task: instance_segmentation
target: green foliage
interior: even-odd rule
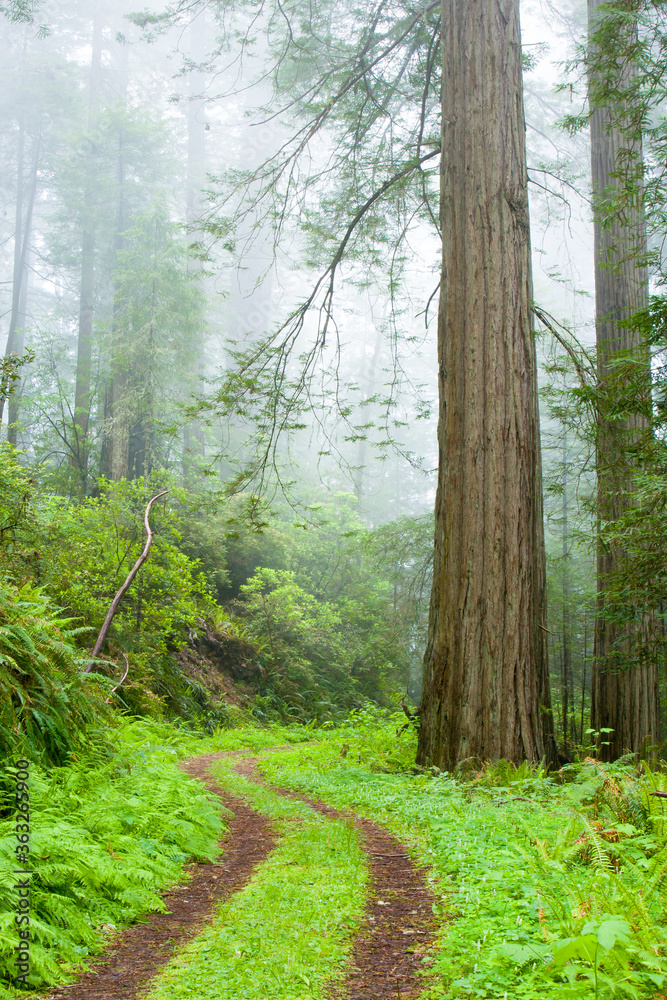
[[[15,352],[0,358],[0,402],[3,402],[11,396],[16,389],[21,380],[21,368],[35,360],[35,353],[31,350],[27,350],[21,357]],[[0,14],[3,8],[0,5]]]
[[[667,942],[665,876],[667,869],[667,829],[662,801],[649,793],[667,786],[665,776],[644,766],[642,775],[625,763],[604,766],[590,760],[551,777],[527,764],[517,768],[505,761],[469,775],[411,773],[409,743],[401,761],[390,762],[387,749],[396,738],[396,718],[368,720],[361,715],[316,744],[273,754],[260,763],[266,779],[282,787],[293,787],[342,809],[348,807],[386,825],[411,846],[418,858],[432,866],[442,900],[438,915],[441,929],[437,949],[430,959],[434,976],[423,996],[456,1000],[475,997],[536,999],[541,997],[652,998],[667,985]],[[412,741],[412,732],[400,737]]]
[[[5,558],[22,533],[26,536],[29,529],[28,509],[35,495],[34,482],[28,471],[19,464],[17,451],[4,442],[0,447],[0,554]]]
[[[18,460],[18,453],[7,446],[0,449],[0,571],[21,584],[43,587],[80,628],[70,631],[72,641],[89,650],[102,624],[114,596],[144,546],[143,518],[146,502],[158,490],[154,482],[99,482],[99,495],[76,501],[58,495],[37,484]],[[164,711],[191,721],[200,720],[214,727],[226,719],[226,708],[213,706],[206,691],[183,676],[170,650],[184,646],[191,631],[200,627],[202,617],[213,613],[213,603],[203,569],[182,550],[181,526],[191,507],[191,499],[185,491],[173,488],[169,504],[154,508],[150,519],[156,535],[150,557],[121,604],[102,655],[128,653],[131,661],[127,681],[114,697],[115,703],[135,713],[159,714]],[[111,666],[111,674],[119,681],[124,667]],[[217,565],[224,567],[224,552]]]
[[[18,754],[45,763],[62,764],[86,741],[86,732],[95,731],[109,714],[104,704],[103,692],[94,677],[83,680],[81,659],[75,644],[82,630],[73,628],[72,621],[58,614],[43,594],[27,585],[19,589],[0,579],[0,758]]]
[[[41,0],[9,0],[9,2],[0,4],[0,14],[15,23],[26,23],[30,24],[34,23],[35,14],[37,13],[42,5]]]
[[[239,600],[231,603],[224,617],[218,616],[218,627],[252,645],[265,671],[261,693],[264,701],[259,710],[279,712],[283,718],[338,718],[366,698],[389,705],[394,693],[419,671],[424,639],[432,557],[430,551],[431,517],[405,518],[370,531],[359,518],[357,498],[347,493],[327,495],[327,501],[306,505],[296,521],[293,512],[280,510],[265,526],[262,535],[239,526],[226,556],[233,577],[238,581]],[[254,568],[262,554],[269,559],[258,568]],[[240,572],[251,572],[244,580]]]
[[[341,617],[331,604],[318,601],[295,583],[293,572],[261,569],[240,589],[244,601],[236,606],[247,619],[249,640],[260,646],[265,672],[260,692],[271,707],[280,705],[283,712],[296,718],[328,718],[355,700],[355,687],[351,672],[348,637]]]
[[[49,550],[49,558],[43,582],[66,608],[97,630],[101,626],[113,597],[141,552],[144,544],[143,516],[147,500],[154,494],[155,483],[139,481],[99,482],[100,495],[74,504],[56,497],[50,498],[47,510],[48,524],[46,540]],[[148,642],[163,650],[169,643],[184,642],[188,631],[211,606],[206,583],[198,568],[179,548],[179,519],[169,505],[153,507],[151,522],[155,536],[149,559],[122,603],[112,627],[112,635],[144,644]]]
[[[147,745],[129,726],[112,734],[117,750],[111,757],[89,749],[78,753],[75,762],[46,771],[38,766],[31,767],[31,952],[31,984],[36,987],[63,980],[62,964],[78,965],[102,949],[106,934],[127,924],[144,912],[166,910],[157,892],[181,876],[186,860],[215,857],[222,826],[217,805],[199,783],[191,780],[175,767],[176,751]],[[14,853],[14,816],[0,822],[0,977],[6,982],[14,973],[14,949],[17,941],[14,917],[17,900]],[[12,768],[8,765],[5,772],[6,786],[11,787]],[[4,805],[10,805],[12,797],[6,794]]]
[[[323,1000],[341,975],[363,912],[367,873],[356,833],[349,822],[326,820],[301,803],[291,801],[229,773],[230,763],[220,762],[213,767],[217,779],[226,791],[249,800],[253,807],[272,818],[281,838],[277,848],[256,872],[248,888],[223,905],[215,920],[178,956],[158,978],[147,996],[152,1000],[165,1000],[174,996],[221,1000],[267,1000]]]
[[[385,604],[376,592],[369,589],[364,598],[356,599],[344,592],[334,601],[319,600],[296,583],[296,574],[290,571],[261,568],[240,589],[242,599],[232,606],[243,624],[242,639],[254,646],[263,671],[257,710],[278,713],[282,719],[320,720],[339,718],[368,698],[384,701],[388,698],[400,667],[382,615]]]

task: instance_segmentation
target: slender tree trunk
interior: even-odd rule
[[[27,205],[25,207],[25,218],[23,218],[23,164],[19,168],[20,176],[17,184],[16,237],[13,285],[12,307],[6,352],[7,356],[14,353],[18,356],[22,355],[25,347],[25,330],[29,274],[28,266],[32,231],[32,223],[37,191],[41,148],[41,133],[36,139]],[[8,442],[16,448],[18,439],[18,425],[21,389],[22,381],[16,388],[8,400]],[[5,394],[0,393],[0,421],[2,418],[2,402]],[[21,160],[23,156],[23,142],[21,142]]]
[[[607,108],[596,105],[594,96],[596,81],[594,71],[591,75],[591,144],[594,215],[596,310],[596,332],[600,397],[597,444],[598,524],[613,522],[627,510],[626,494],[633,487],[633,471],[626,449],[634,430],[639,433],[648,425],[640,413],[621,421],[606,412],[606,399],[612,401],[618,378],[613,364],[619,353],[640,350],[640,336],[623,322],[647,305],[648,279],[646,268],[639,262],[646,251],[645,225],[641,204],[627,205],[623,221],[605,221],[604,203],[624,182],[618,175],[626,169],[636,170],[642,159],[641,145],[627,137],[618,125],[612,122]],[[632,654],[632,638],[604,617],[605,593],[613,576],[622,565],[624,554],[618,546],[608,547],[598,535],[597,576],[598,595],[594,639],[591,704],[591,726],[597,731],[604,728],[614,730],[603,740],[609,744],[601,748],[604,759],[615,759],[627,751],[638,752],[649,741],[659,739],[659,688],[657,664],[622,670],[623,658]],[[588,0],[590,47],[595,56],[594,34],[599,24],[601,0]],[[635,67],[626,63],[619,71],[624,85],[631,82]],[[651,365],[647,353],[645,363]]]
[[[130,360],[132,353],[127,334],[122,328],[121,314],[124,306],[117,276],[115,280],[111,337],[110,378],[105,397],[105,423],[104,474],[114,481],[129,477],[130,424],[131,366]],[[124,234],[128,224],[125,200],[125,167],[123,134],[119,138],[117,172],[118,194],[118,209],[115,239],[115,250],[117,256],[124,247]]]
[[[562,639],[563,673],[563,742],[566,748],[569,736],[569,715],[570,711],[569,700],[571,677],[571,633],[569,571],[568,507],[567,486],[567,436],[563,440],[562,506]]]
[[[26,263],[21,283],[21,289],[18,313],[16,345],[16,352],[20,358],[25,349],[25,335],[29,279],[28,257]],[[8,400],[8,428],[7,437],[8,443],[14,447],[18,447],[19,433],[20,402],[25,380],[23,377]]]
[[[39,135],[36,142],[33,168],[31,173],[30,186],[26,205],[25,192],[25,126],[22,119],[19,125],[17,159],[17,179],[15,219],[14,259],[12,289],[12,301],[9,327],[5,351],[6,359],[23,352],[23,340],[22,335],[25,313],[27,285],[27,272],[29,245],[32,229],[32,220],[37,189],[41,142]],[[9,417],[8,442],[15,444],[16,438],[11,426],[18,414],[16,389],[9,402]],[[3,384],[0,390],[0,423],[3,416],[7,385]]]
[[[206,184],[207,150],[205,111],[206,103],[203,98],[206,82],[204,74],[193,70],[190,75],[190,98],[188,106],[188,143],[186,207],[186,219],[189,226],[194,227],[202,215],[205,207],[203,191]],[[193,469],[193,457],[204,453],[204,438],[202,424],[193,420],[183,428],[183,458],[182,465],[185,476],[189,476]],[[190,24],[190,58],[196,63],[205,60],[209,42],[209,34],[205,10],[201,10]],[[202,337],[192,364],[192,370],[197,380],[203,375],[205,366],[204,342]],[[193,230],[192,235],[193,240],[200,240],[204,234]]]
[[[10,322],[4,357],[8,358],[17,353],[17,323],[24,270],[23,262],[24,254],[24,202],[25,166],[24,162],[25,154],[25,125],[22,117],[19,123],[17,157],[17,177],[15,215],[14,257],[12,291],[12,305],[10,317]],[[3,417],[5,399],[7,388],[3,385],[0,394],[0,421]]]
[[[586,676],[587,658],[588,644],[587,619],[585,616],[584,621],[584,647],[582,671],[581,698],[580,729],[580,743],[583,747],[584,724],[585,706]]]
[[[124,235],[129,225],[126,197],[126,163],[125,136],[121,123],[118,139],[116,173],[117,195],[117,214],[114,240],[115,262],[113,309],[110,343],[109,374],[104,400],[104,429],[100,461],[101,474],[114,481],[130,478],[130,443],[132,418],[130,400],[133,393],[131,370],[132,345],[128,341],[128,332],[123,330],[121,317],[124,305],[117,272],[119,256],[125,245]],[[127,45],[122,45],[120,50],[118,88],[122,104],[126,103],[129,74]]]
[[[102,5],[101,0],[97,0],[94,7],[89,96],[88,133],[90,145],[83,202],[83,220],[81,242],[82,253],[81,260],[80,295],[72,452],[72,464],[79,474],[81,491],[85,493],[87,480],[89,443],[88,439],[91,399],[92,351],[94,312],[96,235],[94,214],[97,179],[94,129],[101,88],[103,31]]]
[[[555,754],[547,662],[543,517],[536,360],[531,311],[532,293],[519,0],[443,0],[443,114],[441,216],[443,262],[438,332],[440,408],[434,575],[422,700],[418,761],[450,770],[464,759],[553,760]]]

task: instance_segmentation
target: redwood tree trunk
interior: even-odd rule
[[[546,649],[545,572],[536,360],[531,313],[532,294],[519,0],[443,0],[443,123],[441,211],[443,262],[438,334],[440,410],[434,577],[422,701],[418,761],[449,770],[464,759],[552,760],[554,748]]]
[[[206,86],[206,75],[198,69],[190,72],[190,97],[188,107],[188,150],[186,184],[186,219],[188,226],[192,228],[192,239],[196,242],[204,239],[204,232],[194,228],[206,211],[206,202],[203,191],[207,182],[206,101],[204,97]],[[203,456],[205,449],[203,427],[200,421],[191,420],[183,426],[183,451],[182,466],[184,475],[188,481],[197,476],[197,463],[194,456]],[[210,28],[204,7],[194,18],[190,26],[190,57],[195,64],[205,62],[210,45]],[[192,372],[198,381],[205,371],[205,341],[203,337],[198,342],[192,361]]]
[[[562,507],[562,689],[563,748],[567,754],[569,737],[574,738],[574,723],[570,734],[570,689],[572,677],[571,654],[571,617],[570,600],[568,514],[567,436],[563,440]]]
[[[646,428],[647,419],[638,413],[621,420],[606,413],[607,398],[613,406],[614,384],[619,379],[613,364],[620,352],[641,351],[639,334],[622,323],[647,305],[648,279],[646,267],[638,263],[647,250],[643,212],[637,198],[625,206],[623,219],[606,220],[604,204],[623,185],[623,172],[641,165],[642,146],[625,135],[621,126],[611,120],[608,110],[595,101],[596,78],[594,69],[591,74],[591,145],[595,251],[596,333],[600,396],[597,447],[598,512],[599,523],[613,522],[627,510],[627,492],[633,488],[633,471],[627,448],[634,433]],[[594,730],[612,729],[614,733],[605,735],[602,757],[613,760],[628,751],[639,751],[646,743],[659,738],[658,664],[622,670],[624,658],[632,655],[632,638],[604,618],[605,592],[625,556],[620,548],[606,546],[599,537],[597,563],[597,612],[595,626],[591,705],[591,725]],[[598,26],[602,0],[588,0],[591,55],[595,64],[595,45],[593,37]],[[621,88],[631,83],[634,68],[631,63],[618,64]],[[651,365],[646,353],[645,364]]]

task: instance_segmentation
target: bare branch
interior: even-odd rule
[[[146,562],[152,545],[153,535],[150,525],[149,518],[151,510],[155,502],[168,494],[171,490],[165,490],[152,498],[148,504],[145,512],[144,523],[147,534],[147,540],[144,548],[140,556],[113,600],[91,654],[91,660],[85,668],[84,673],[89,673],[94,667],[94,661],[100,652],[105,641],[111,624],[123,597],[131,585],[142,565]]]

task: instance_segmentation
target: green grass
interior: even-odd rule
[[[502,763],[469,776],[414,772],[414,730],[402,728],[402,718],[362,711],[340,728],[242,726],[205,736],[151,721],[124,722],[110,734],[117,756],[90,749],[71,765],[46,771],[33,766],[33,857],[35,869],[34,986],[49,984],[103,945],[103,924],[127,925],[144,909],[161,906],[158,893],[170,881],[181,879],[186,857],[211,853],[220,825],[217,806],[174,766],[179,758],[212,751],[245,749],[260,754],[260,768],[269,781],[301,790],[382,823],[408,844],[414,856],[430,864],[439,899],[440,939],[424,982],[425,998],[519,1000],[582,998],[651,1000],[667,992],[667,808],[649,792],[667,789],[667,775],[663,771],[585,762],[556,777]],[[275,820],[281,839],[275,852],[257,871],[246,889],[223,906],[215,922],[163,973],[151,1000],[197,996],[219,1000],[322,1000],[332,976],[341,975],[364,904],[366,871],[354,831],[231,774],[231,760],[216,765],[228,791],[243,795]],[[0,963],[5,977],[10,972],[13,937],[12,821],[0,819]]]
[[[357,836],[351,823],[324,818],[305,805],[277,795],[234,774],[228,761],[215,764],[213,771],[222,787],[233,795],[244,797],[258,810],[273,819],[280,837],[276,850],[257,870],[245,890],[223,903],[215,919],[192,943],[186,946],[159,977],[146,1000],[183,1000],[192,996],[204,1000],[324,1000],[328,985],[342,974],[365,903],[367,871]]]
[[[397,739],[386,724],[373,727],[364,721],[332,735],[326,742],[268,755],[261,760],[261,771],[270,782],[299,789],[339,807],[348,807],[383,824],[406,842],[423,862],[430,863],[441,900],[439,944],[425,998],[465,999],[590,997],[599,1000],[615,997],[654,998],[667,982],[667,919],[665,826],[660,801],[647,796],[651,786],[667,783],[659,774],[638,778],[626,764],[609,767],[589,763],[571,771],[566,784],[526,767],[517,769],[502,764],[471,779],[447,775],[413,774],[401,769],[410,757],[409,733]]]

